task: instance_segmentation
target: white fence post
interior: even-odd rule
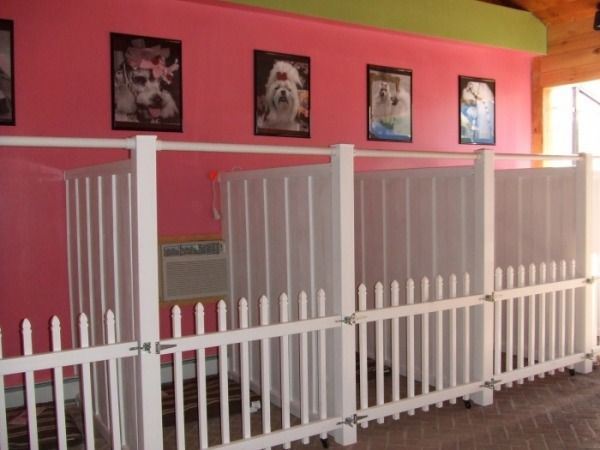
[[[137,361],[138,411],[138,436],[137,449],[146,449],[153,448],[163,440],[160,387],[160,357],[155,351],[155,345],[159,340],[158,278],[158,258],[156,154],[157,149],[156,136],[135,136],[136,148],[131,152],[134,171],[132,183],[132,254],[134,309],[136,328],[136,334],[139,344],[150,343],[150,352],[140,351]],[[134,443],[128,443],[133,450]]]
[[[486,149],[477,150],[478,156],[474,166],[475,170],[475,265],[474,272],[475,292],[485,295],[491,294],[494,290],[494,253],[495,237],[494,233],[495,217],[495,200],[494,157],[493,151]],[[472,380],[490,381],[493,376],[494,330],[494,306],[492,302],[484,301],[481,306],[473,309],[472,323],[473,327],[472,351],[473,359],[471,363]],[[491,389],[485,388],[472,396],[474,402],[481,405],[490,405],[493,401],[493,393]]]
[[[592,210],[593,206],[592,196],[593,192],[593,159],[591,155],[583,153],[577,162],[576,171],[576,265],[578,277],[591,278],[593,274],[592,267],[593,220]],[[575,352],[591,352],[596,343],[595,332],[593,325],[593,303],[594,285],[588,282],[578,295],[575,307]],[[587,359],[575,366],[576,371],[583,373],[588,373],[592,371],[592,361]]]
[[[354,196],[354,145],[339,144],[335,147],[335,153],[332,158],[333,178],[333,246],[333,293],[330,313],[345,317],[353,314],[355,310]],[[344,419],[354,415],[356,410],[356,390],[355,331],[354,326],[343,324],[330,341],[332,346],[327,353],[331,356],[329,369],[332,374],[331,380],[337,380],[332,385],[330,392],[333,398],[327,403],[332,408],[331,413]],[[335,440],[342,445],[354,444],[357,439],[356,427],[344,425],[333,433]]]

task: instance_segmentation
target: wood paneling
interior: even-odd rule
[[[529,11],[547,25],[548,55],[537,57],[533,65],[532,82],[532,146],[534,151],[541,152],[543,148],[543,128],[544,90],[549,87],[586,81],[600,79],[600,31],[592,30],[597,0],[490,0],[488,2]]]

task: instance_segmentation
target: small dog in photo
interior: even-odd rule
[[[410,100],[409,94],[404,89],[396,90],[394,84],[390,85],[388,81],[378,81],[373,84],[372,103],[372,120],[387,123],[393,122],[394,118],[399,116],[407,111]]]
[[[300,109],[300,99],[298,90],[302,88],[302,83],[297,69],[289,63],[284,61],[276,61],[270,72],[265,88],[265,111],[262,122],[261,127],[274,129],[296,131],[300,131],[300,124],[297,117]]]
[[[121,57],[121,62],[115,66],[119,67],[114,74],[114,92],[115,120],[121,122],[133,122],[155,124],[172,121],[178,119],[179,111],[176,102],[168,88],[173,80],[175,72],[179,70],[179,63],[176,58],[173,64],[166,66],[171,50],[159,46],[145,47],[143,39],[136,39]]]

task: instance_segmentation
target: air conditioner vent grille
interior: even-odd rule
[[[162,262],[162,286],[163,300],[169,301],[219,296],[223,297],[227,295],[227,263],[224,243],[220,241],[193,241],[174,244],[165,244],[161,246]]]

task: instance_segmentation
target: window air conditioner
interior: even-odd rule
[[[228,292],[227,273],[227,261],[224,241],[188,241],[190,242],[172,243],[160,245],[162,264],[162,301],[170,301],[205,298],[212,297],[226,297]]]

